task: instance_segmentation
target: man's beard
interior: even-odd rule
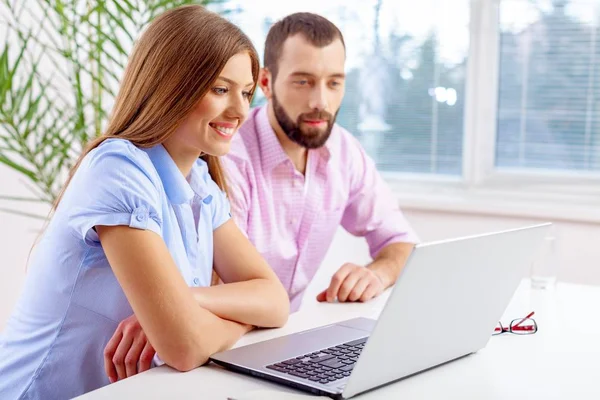
[[[308,149],[315,149],[323,146],[329,138],[338,112],[334,115],[324,111],[316,111],[309,113],[304,113],[299,116],[296,122],[293,121],[278,101],[274,92],[272,97],[274,114],[276,119],[283,131],[289,139],[301,146]],[[322,120],[327,122],[327,126],[325,130],[318,128],[309,128],[301,127],[301,123],[306,120]]]

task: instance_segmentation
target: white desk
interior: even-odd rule
[[[504,322],[524,316],[533,309],[539,328],[538,334],[527,336],[505,334],[491,338],[486,348],[473,355],[355,397],[359,400],[382,399],[572,399],[600,399],[600,287],[594,287],[559,283],[554,290],[529,290],[529,281],[524,281],[505,312]],[[138,398],[143,399],[223,399],[248,392],[267,389],[282,392],[294,391],[283,386],[232,372],[211,364],[186,373],[179,373],[165,366],[154,369],[87,394],[81,398],[87,400]],[[236,346],[247,344],[357,316],[377,317],[389,291],[380,298],[364,304],[325,304],[311,305],[290,316],[288,324],[281,329],[252,332],[241,339]]]

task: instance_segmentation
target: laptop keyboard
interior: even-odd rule
[[[349,376],[368,338],[368,337],[363,338],[296,357],[267,366],[266,368],[323,384],[330,383]]]

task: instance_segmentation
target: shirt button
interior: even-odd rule
[[[144,218],[145,217],[141,214],[138,214],[136,217],[137,221],[142,221]]]
[[[199,285],[199,281],[200,282],[198,277],[195,277],[193,280],[193,282],[195,285]]]

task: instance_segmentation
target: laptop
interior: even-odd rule
[[[356,318],[217,353],[210,357],[212,361],[229,369],[280,383],[314,394],[344,399],[466,356],[485,347],[521,280],[526,274],[551,224],[547,223],[523,228],[417,245],[395,284],[377,321],[365,318]]]

